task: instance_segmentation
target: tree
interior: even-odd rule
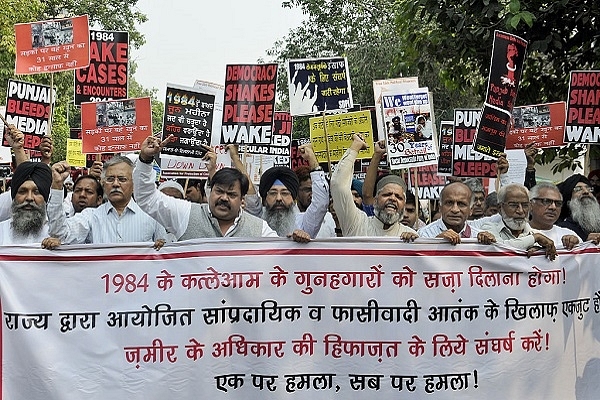
[[[293,0],[282,3],[284,7],[300,7],[306,16],[305,23],[301,26],[291,30],[287,36],[276,43],[268,52],[280,64],[279,91],[281,108],[289,107],[287,88],[287,69],[286,60],[294,58],[307,58],[337,56],[347,56],[353,93],[354,102],[363,105],[372,105],[374,101],[372,81],[377,79],[392,78],[403,76],[419,76],[420,86],[427,86],[434,94],[434,104],[438,121],[449,116],[452,112],[455,103],[460,101],[463,106],[474,106],[476,98],[469,91],[460,92],[448,89],[441,85],[437,72],[420,69],[417,61],[422,55],[412,47],[404,45],[407,36],[396,28],[396,0],[378,0],[367,2],[356,0]],[[294,123],[295,136],[308,136],[307,124],[301,119],[295,118]]]
[[[146,16],[134,8],[138,0],[107,0],[100,2],[96,2],[80,0],[49,0],[45,1],[37,0],[18,0],[12,1],[0,0],[0,93],[5,93],[8,79],[16,79],[48,85],[52,81],[57,93],[53,115],[52,134],[55,149],[52,161],[64,160],[66,153],[66,140],[69,136],[69,127],[80,127],[79,116],[79,111],[73,104],[73,89],[74,75],[73,71],[68,71],[51,74],[26,75],[15,78],[14,74],[15,58],[15,47],[14,24],[74,16],[87,14],[91,25],[98,29],[128,31],[130,35],[130,42],[133,47],[140,47],[144,42],[143,36],[137,29],[135,25],[147,21]],[[137,83],[133,83],[134,89]]]
[[[567,95],[569,71],[577,69],[597,69],[600,65],[600,20],[600,3],[594,0],[569,1],[565,0],[553,1],[485,0],[481,1],[471,0],[454,1],[446,0],[398,0],[396,19],[398,29],[409,33],[406,43],[422,54],[420,61],[429,70],[441,67],[441,76],[446,85],[463,90],[473,88],[483,99],[488,75],[494,29],[501,30],[518,35],[529,42],[527,56],[516,105],[524,105],[565,100]],[[572,158],[580,155],[582,146],[571,145],[566,148],[546,150],[539,161],[546,162],[555,162],[554,171],[569,167],[576,169]]]

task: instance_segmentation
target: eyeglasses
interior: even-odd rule
[[[116,179],[117,180],[121,183],[125,183],[129,181],[130,179],[124,176],[108,176],[104,178],[104,181],[108,183],[114,183]]]
[[[286,190],[280,190],[282,191],[274,190],[270,190],[267,192],[267,196],[270,197],[276,197],[279,195],[282,197],[291,197],[292,195],[290,191]]]
[[[561,208],[563,204],[563,201],[561,200],[557,200],[545,198],[534,198],[531,200],[533,200],[540,203],[544,206],[547,207],[554,203],[557,208]]]
[[[575,186],[572,190],[573,193],[577,193],[582,191],[585,190],[589,192],[593,191],[592,190],[591,186],[587,185],[582,185],[584,186]]]
[[[513,210],[517,210],[519,207],[520,206],[523,210],[527,211],[530,207],[530,203],[528,202],[518,203],[520,202],[505,202],[507,203],[502,203],[507,206],[511,209]]]

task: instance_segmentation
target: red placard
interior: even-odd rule
[[[90,64],[90,43],[88,21],[87,15],[82,16],[15,25],[16,45],[16,63],[15,68],[16,74],[34,74],[70,70],[86,67]]]
[[[527,144],[535,142],[537,148],[560,147],[564,145],[563,138],[565,130],[566,112],[566,102],[555,102],[545,104],[517,107],[514,108],[512,113],[514,122],[512,128],[507,136],[506,145],[506,149],[524,149]]]
[[[140,143],[148,136],[152,134],[151,106],[150,97],[120,100],[106,102],[84,103],[81,106],[83,153],[132,152],[140,149]]]

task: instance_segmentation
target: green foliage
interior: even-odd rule
[[[80,113],[73,103],[74,72],[70,71],[51,74],[25,75],[14,77],[15,60],[15,47],[14,24],[74,16],[87,14],[91,26],[96,29],[128,31],[131,46],[138,47],[144,44],[144,37],[135,26],[146,21],[147,17],[136,8],[137,0],[108,0],[100,1],[78,0],[0,0],[0,93],[6,93],[7,79],[14,79],[48,85],[52,80],[58,97],[55,101],[51,133],[54,145],[53,161],[64,160],[66,155],[66,140],[69,136],[69,127],[80,127]],[[130,97],[152,97],[153,126],[155,131],[162,129],[162,104],[154,99],[156,91],[143,89],[130,75]]]
[[[459,90],[457,85],[445,85],[448,81],[445,77],[438,61],[412,46],[407,45],[409,30],[403,30],[398,24],[398,2],[393,0],[378,0],[367,2],[356,0],[295,0],[282,3],[284,7],[300,7],[306,16],[305,21],[301,26],[292,30],[268,52],[280,65],[280,80],[278,84],[280,102],[279,109],[289,108],[286,60],[297,58],[308,58],[334,56],[347,56],[349,66],[354,102],[365,106],[372,105],[374,101],[372,80],[418,75],[421,86],[428,86],[433,93],[434,106],[437,120],[451,117],[455,106],[475,106],[478,100],[469,87]],[[308,127],[307,118],[294,118],[294,137],[308,137]],[[419,23],[417,28],[422,29],[424,24]]]
[[[446,86],[466,88],[471,87],[483,98],[485,92],[491,54],[491,47],[494,29],[503,30],[517,35],[530,42],[516,105],[524,105],[566,100],[570,70],[600,69],[600,2],[593,0],[569,1],[565,0],[549,2],[540,0],[525,1],[513,0],[461,0],[398,0],[397,22],[399,29],[410,33],[404,45],[409,45],[426,57],[435,60],[443,71],[441,75]],[[564,149],[546,150],[541,160],[545,163],[554,163],[553,169],[559,171],[565,168],[575,169],[573,158],[580,154],[579,146],[569,145]]]

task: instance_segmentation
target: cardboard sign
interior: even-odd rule
[[[453,121],[442,121],[440,126],[439,151],[437,174],[446,176],[452,174],[453,150],[454,136],[454,125]]]
[[[473,151],[473,142],[476,132],[477,126],[481,118],[481,111],[476,109],[454,109],[454,136],[453,155],[452,176],[461,177],[496,177],[496,160],[481,153]]]
[[[173,134],[176,139],[161,151],[164,156],[175,157],[202,158],[207,153],[203,145],[210,145],[211,141],[215,99],[215,93],[207,93],[191,88],[167,84],[163,124],[163,139]]]
[[[593,71],[571,71],[569,89],[569,94],[565,136],[563,141],[577,143],[592,143],[597,144],[600,140],[600,70]]]
[[[221,144],[235,143],[239,144],[270,145],[273,126],[277,73],[277,64],[262,64],[258,65],[226,65],[226,77],[223,116],[221,131]]]
[[[288,79],[290,106],[291,116],[310,115],[323,112],[339,110],[347,110],[353,108],[353,103],[347,59],[342,57],[327,58],[290,60],[288,64]]]
[[[34,23],[15,24],[16,48],[16,57],[15,74],[32,74],[63,71],[87,67],[90,62],[90,41],[87,15],[76,17],[34,22]]]
[[[515,35],[499,31],[495,31],[490,72],[486,97],[474,144],[474,150],[483,154],[496,158],[504,152],[507,133],[510,127],[511,115],[517,94],[524,62],[527,45],[527,41]]]
[[[152,134],[151,106],[150,97],[143,98],[91,103],[83,103],[81,107],[83,153],[130,152],[140,150],[140,143]]]
[[[507,136],[506,149],[524,149],[527,144],[535,142],[537,148],[559,147],[564,144],[563,139],[565,131],[566,109],[566,102],[551,103],[519,107],[515,107],[512,112],[513,120],[513,127]]]
[[[51,92],[50,87],[33,83],[9,80],[7,87],[6,112],[5,117],[8,123],[13,125],[24,134],[24,149],[37,149],[43,136],[50,134],[48,126],[51,112],[52,112],[51,99],[54,103],[57,94]],[[3,137],[3,146],[9,146],[4,137]]]
[[[129,41],[128,32],[103,31],[90,30],[90,66],[75,71],[75,95],[74,100],[75,106],[85,102],[107,101],[127,98],[128,81]]]
[[[371,111],[365,110],[333,115],[328,115],[321,117],[314,117],[309,120],[311,142],[312,142],[316,158],[321,163],[329,161],[339,161],[345,152],[351,145],[353,141],[353,134],[361,134],[369,148],[359,151],[358,158],[371,158],[373,154],[373,124],[371,115]]]

